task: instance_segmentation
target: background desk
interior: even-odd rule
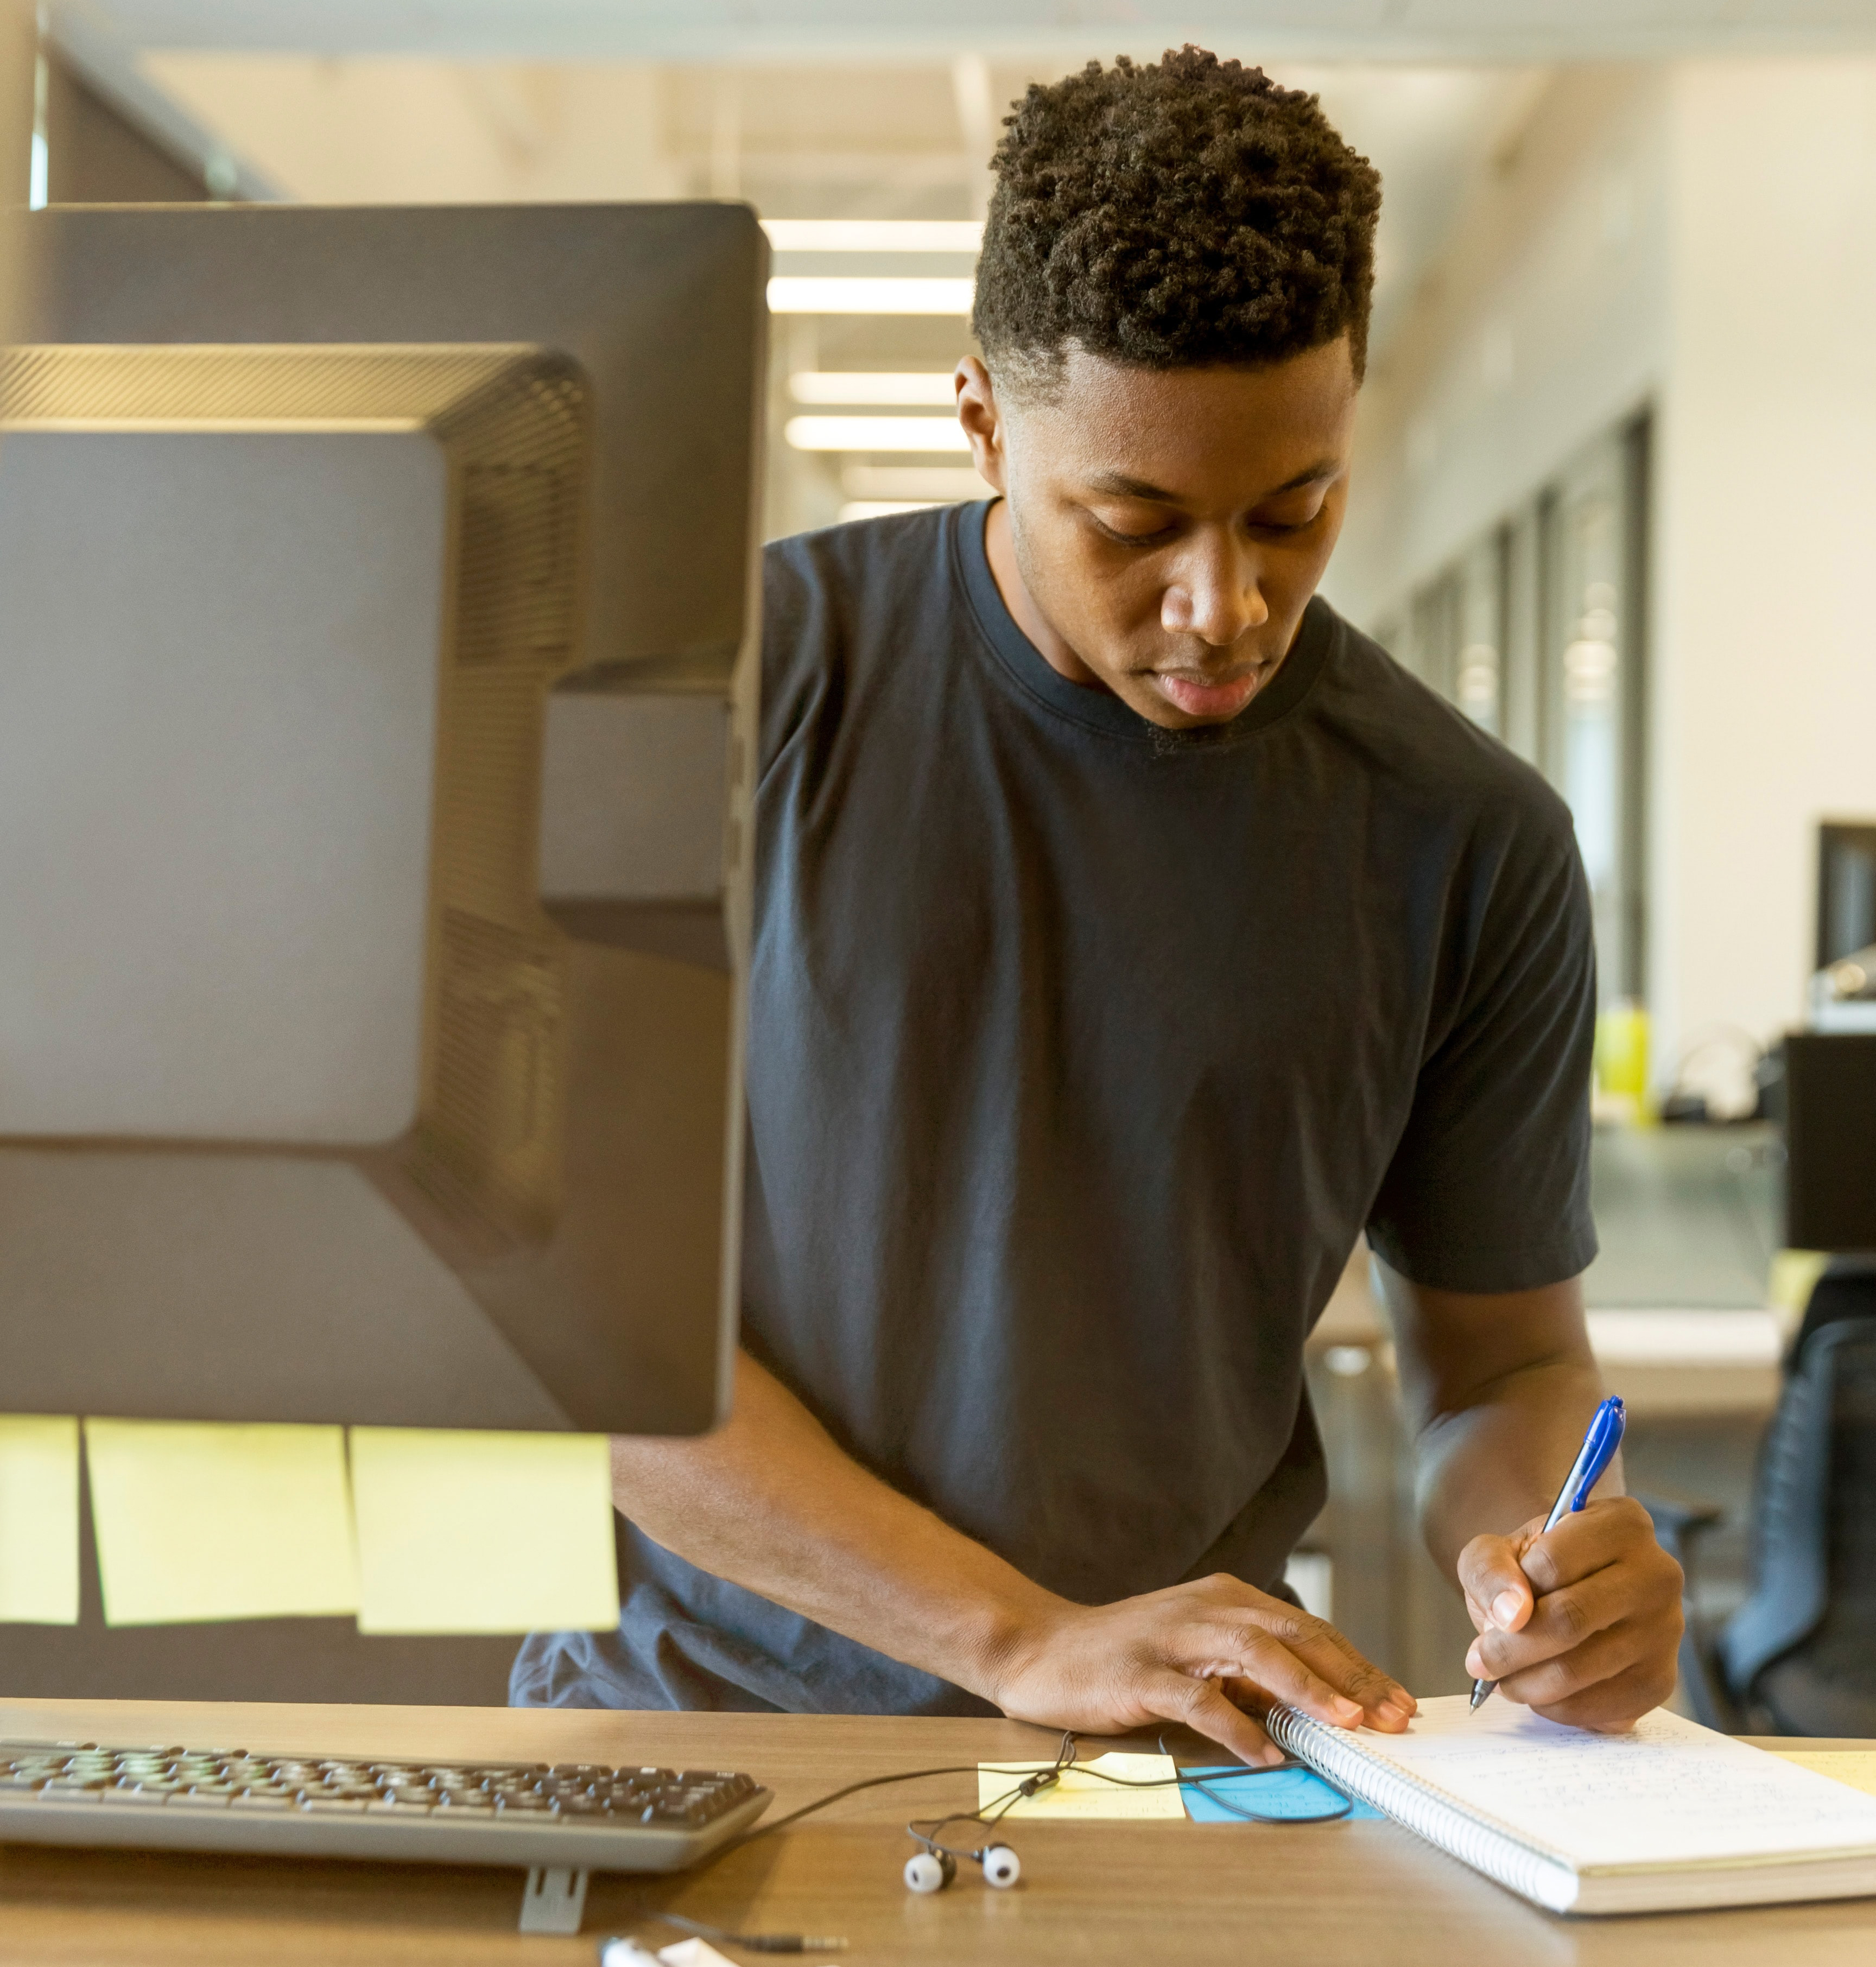
[[[900,1883],[906,1818],[970,1805],[975,1784],[960,1775],[863,1795],[692,1877],[652,1882],[596,1877],[580,1939],[523,1939],[516,1933],[519,1873],[0,1848],[0,1962],[113,1962],[113,1966],[372,1962],[375,1967],[593,1961],[599,1935],[628,1930],[663,1946],[677,1935],[649,1919],[662,1904],[727,1927],[845,1934],[852,1967],[1034,1967],[1061,1962],[1242,1967],[1250,1960],[1308,1967],[1448,1967],[1455,1959],[1542,1967],[1671,1962],[1671,1967],[1833,1967],[1876,1958],[1876,1901],[1572,1923],[1541,1914],[1390,1824],[1371,1821],[1316,1826],[1032,1824],[1012,1833],[1026,1869],[1015,1891],[993,1892],[970,1875],[933,1898],[913,1898]],[[0,1723],[9,1736],[157,1742],[431,1758],[587,1761],[746,1768],[776,1789],[777,1814],[841,1783],[902,1768],[1050,1756],[1053,1736],[1008,1722],[396,1708],[0,1702]]]

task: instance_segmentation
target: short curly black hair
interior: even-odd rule
[[[1364,371],[1381,186],[1378,173],[1332,128],[1314,95],[1280,87],[1262,73],[1189,45],[1143,67],[1125,57],[1030,89],[1006,121],[977,279],[972,325],[993,371],[1047,386],[1070,346],[1120,362],[1155,369],[1273,364],[1347,334],[1358,381]]]

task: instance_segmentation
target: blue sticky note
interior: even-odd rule
[[[1316,1817],[1335,1810],[1344,1799],[1340,1794],[1309,1770],[1296,1767],[1255,1774],[1235,1765],[1225,1768],[1183,1770],[1181,1775],[1202,1778],[1207,1785],[1203,1790],[1183,1783],[1181,1791],[1190,1820],[1203,1823],[1245,1823],[1224,1805],[1227,1804],[1267,1817],[1290,1819]],[[1347,1820],[1378,1817],[1381,1814],[1363,1802],[1354,1799]]]

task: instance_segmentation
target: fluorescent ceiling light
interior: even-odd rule
[[[974,283],[970,278],[905,277],[777,276],[768,283],[768,305],[773,313],[956,315],[967,316],[971,310]]]
[[[968,451],[969,441],[963,428],[951,418],[907,417],[829,417],[805,416],[790,418],[783,428],[786,441],[795,449],[817,451],[931,453]]]
[[[916,405],[951,407],[954,401],[954,372],[949,370],[940,372],[893,373],[883,372],[801,372],[790,376],[789,390],[796,402],[819,405]]]
[[[762,221],[772,246],[779,251],[861,252],[929,252],[975,254],[981,248],[983,221],[835,219],[772,219]]]

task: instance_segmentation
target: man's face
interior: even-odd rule
[[[1343,519],[1357,388],[1345,338],[1269,367],[1147,370],[1070,350],[1052,396],[999,399],[981,364],[969,360],[959,370],[960,412],[983,476],[1005,494],[1016,568],[1044,635],[1043,654],[1073,680],[1109,690],[1151,724],[1171,730],[1222,723],[1239,715],[1277,671],[1325,567]]]

